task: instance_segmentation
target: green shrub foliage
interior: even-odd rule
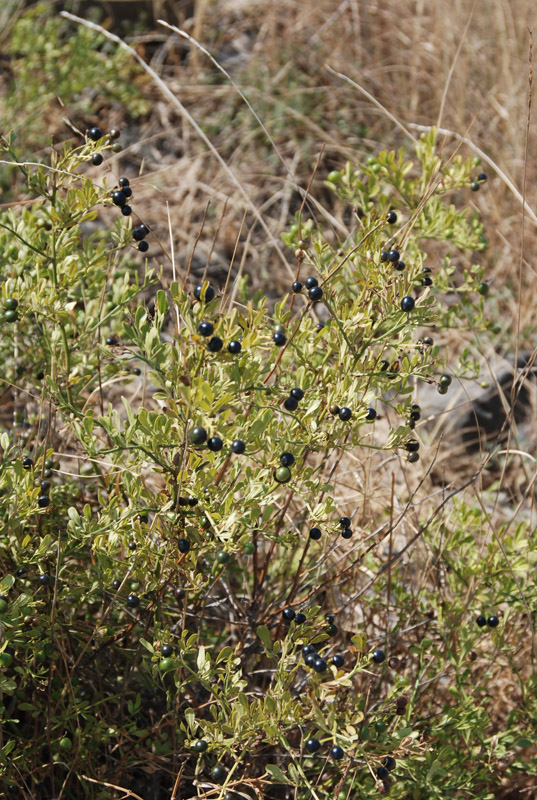
[[[98,188],[84,174],[84,163],[111,146],[109,136],[53,151],[50,166],[23,167],[29,199],[0,215],[2,265],[0,358],[3,396],[13,410],[0,437],[0,643],[1,775],[6,792],[14,797],[104,798],[124,786],[148,797],[175,797],[316,798],[371,796],[390,790],[395,797],[488,797],[501,772],[530,769],[521,757],[536,719],[534,683],[526,682],[503,730],[493,730],[488,711],[497,662],[518,676],[521,668],[503,634],[507,625],[518,626],[535,591],[530,578],[535,559],[523,524],[503,538],[505,557],[486,537],[485,512],[456,500],[431,520],[412,511],[412,531],[421,533],[439,583],[412,585],[412,565],[379,549],[395,512],[388,505],[367,509],[367,485],[358,503],[334,497],[334,471],[352,457],[380,469],[385,459],[398,459],[401,476],[414,471],[421,437],[411,424],[414,386],[421,380],[449,389],[439,348],[427,337],[450,324],[485,329],[482,267],[458,268],[458,257],[485,248],[480,220],[466,206],[475,167],[458,156],[444,164],[436,152],[434,131],[417,142],[414,162],[402,152],[383,152],[365,164],[330,173],[326,184],[351,210],[356,220],[351,235],[340,240],[300,214],[282,237],[298,259],[297,280],[317,279],[269,307],[241,281],[234,303],[227,292],[166,281],[137,248],[132,222],[112,202],[113,185]],[[475,625],[474,609],[493,617],[499,604],[505,609],[497,627]],[[442,259],[427,272],[430,239],[441,244]],[[12,140],[3,140],[5,158],[17,162]],[[99,208],[112,223],[107,229],[94,224]],[[156,247],[151,230],[139,234]],[[305,662],[304,646],[318,654]],[[482,667],[471,671],[476,650]]]

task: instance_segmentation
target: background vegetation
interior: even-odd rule
[[[349,798],[390,793],[395,798],[529,798],[537,796],[535,637],[535,446],[534,357],[535,139],[532,133],[532,5],[526,0],[507,2],[272,2],[9,3],[1,8],[0,396],[0,786],[8,798]],[[132,212],[123,216],[113,198],[121,175],[128,179]],[[291,283],[311,276],[323,291],[292,292]]]

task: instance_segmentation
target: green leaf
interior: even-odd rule
[[[257,635],[261,640],[264,646],[267,651],[272,651],[272,644],[269,631],[266,626],[260,625],[256,630]]]

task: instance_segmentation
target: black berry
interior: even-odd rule
[[[415,305],[415,299],[410,296],[406,296],[402,298],[400,305],[402,311],[406,312],[410,312],[414,309]]]
[[[230,448],[233,453],[236,454],[243,454],[245,451],[246,447],[245,443],[241,440],[238,440],[238,439],[233,441]]]
[[[130,183],[129,179],[125,177],[120,177],[118,183],[121,188],[128,187],[129,187]]]
[[[103,160],[103,156],[99,153],[94,153],[91,160],[94,166],[98,166],[102,164],[104,159]]]
[[[317,278],[311,276],[305,279],[305,288],[309,290],[313,288],[318,286],[318,282]]]
[[[296,615],[294,609],[290,608],[292,607],[286,607],[282,612],[282,616],[284,620],[290,622],[294,619]]]
[[[317,752],[320,748],[320,742],[318,739],[314,738],[309,738],[306,742],[306,749],[309,753],[313,753]]]
[[[308,291],[308,296],[311,301],[316,302],[320,301],[323,296],[323,291],[320,286],[315,286]]]
[[[300,293],[303,287],[302,283],[299,281],[294,281],[292,285],[292,289],[293,293]]]
[[[284,452],[280,457],[280,461],[281,465],[285,467],[289,467],[293,465],[295,461],[295,458],[293,454],[289,452]]]
[[[293,411],[297,409],[298,407],[298,402],[294,397],[290,396],[284,401],[284,408],[288,411]]]
[[[496,615],[492,615],[487,618],[487,625],[492,628],[498,627],[499,623],[499,619]]]
[[[344,756],[344,752],[343,750],[340,746],[336,745],[331,748],[330,753],[332,759],[337,760],[341,760]]]
[[[131,190],[130,186],[124,186],[123,185],[122,190],[126,198],[127,197],[128,198],[132,196],[132,188]]]
[[[212,335],[214,331],[214,327],[212,323],[207,321],[203,321],[198,324],[197,329],[198,334],[204,337],[208,337]]]
[[[318,655],[314,652],[310,652],[304,657],[304,661],[307,666],[313,668]]]
[[[343,529],[342,528],[341,534],[342,538],[347,539],[348,539],[352,538],[353,532],[351,528],[347,527]]]
[[[98,141],[101,137],[102,139],[103,134],[100,128],[96,127],[91,127],[93,128],[90,128],[87,134],[89,139],[93,141]]]
[[[351,521],[349,517],[345,516],[340,518],[339,523],[342,528],[345,528],[350,526]]]
[[[476,619],[476,622],[479,627],[483,627],[487,624],[487,620],[483,615],[479,615]]]
[[[389,224],[395,224],[397,220],[397,214],[393,211],[389,211],[386,216],[386,219]]]
[[[117,140],[120,136],[120,130],[116,128],[112,128],[109,132],[109,136],[111,140]]]
[[[470,186],[471,190],[474,192],[476,192],[480,190],[480,185],[477,181],[473,181]]]
[[[208,439],[207,445],[208,449],[214,452],[217,452],[221,450],[223,446],[223,440],[219,437],[216,436]]]
[[[117,591],[120,588],[121,584],[121,580],[117,579],[114,579],[113,583],[112,581],[112,588]]]
[[[399,251],[395,249],[391,249],[387,254],[387,260],[392,263],[395,263],[399,261],[400,255]]]
[[[193,444],[198,445],[204,444],[207,439],[207,432],[203,427],[199,426],[195,426],[189,433],[189,439]]]
[[[302,400],[304,396],[304,391],[300,388],[297,387],[292,389],[290,393],[291,397],[292,397],[298,401]]]
[[[27,470],[29,470],[33,465],[33,459],[30,457],[25,457],[22,462],[23,468]]]
[[[386,767],[382,766],[381,766],[377,768],[377,777],[381,780],[382,780],[386,779],[389,775],[389,771]]]
[[[416,452],[419,450],[420,446],[419,442],[415,439],[410,439],[405,443],[405,447],[408,452]]]
[[[141,252],[147,252],[149,248],[147,241],[140,241],[138,245],[138,250]]]
[[[371,407],[368,407],[366,411],[366,420],[370,421],[374,420],[377,416],[377,413],[375,409]]]
[[[315,653],[315,649],[314,645],[310,644],[309,644],[302,646],[302,654],[304,658],[309,655]]]
[[[140,604],[140,600],[139,598],[136,594],[132,593],[128,595],[127,600],[127,605],[131,608],[135,608],[139,606]]]
[[[303,624],[306,620],[307,619],[305,614],[301,612],[300,612],[296,614],[295,619],[295,623],[298,624]]]
[[[41,495],[40,497],[39,495],[37,502],[39,507],[42,508],[46,508],[50,503],[50,497],[47,495]]]
[[[172,645],[168,644],[163,644],[161,648],[161,652],[164,657],[168,657],[172,655],[173,653],[173,649]]]
[[[320,539],[322,535],[321,529],[317,527],[314,527],[310,529],[309,534],[310,539],[315,540],[315,541]]]
[[[386,656],[385,653],[382,649],[376,649],[372,651],[371,657],[374,662],[379,664],[385,661]]]
[[[326,660],[321,657],[316,657],[313,666],[314,671],[320,674],[325,672],[328,666]]]
[[[190,549],[190,544],[189,540],[185,538],[181,538],[178,542],[178,546],[179,552],[184,553],[188,553]]]
[[[352,413],[351,411],[348,407],[344,407],[339,410],[338,415],[341,421],[347,421],[351,419]]]
[[[112,201],[116,206],[121,207],[125,205],[126,201],[126,196],[122,190],[117,190],[112,193]]]
[[[281,347],[285,345],[287,340],[285,334],[284,334],[280,332],[275,332],[272,338],[275,344],[279,347]]]
[[[229,353],[233,354],[237,354],[241,352],[242,346],[240,341],[236,340],[232,340],[228,345],[227,349]]]
[[[382,251],[381,253],[380,260],[383,264],[384,263],[387,261],[388,261],[388,252],[386,251]]]
[[[144,239],[147,235],[149,231],[145,225],[141,224],[133,229],[132,236],[135,241],[140,241]]]
[[[333,665],[334,665],[338,668],[339,668],[343,667],[344,663],[344,658],[341,654],[337,654],[333,656],[332,661]]]
[[[130,216],[132,213],[132,209],[130,205],[126,204],[121,208],[121,211],[122,215],[126,216]]]
[[[216,336],[210,339],[208,343],[208,350],[211,352],[218,352],[222,349],[223,345],[223,341],[220,337]]]
[[[209,284],[205,287],[205,291],[203,291],[203,284],[198,284],[194,290],[194,295],[196,299],[207,303],[213,300],[215,296],[215,291],[213,287]]]

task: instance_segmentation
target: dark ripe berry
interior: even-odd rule
[[[445,386],[447,387],[451,385],[452,383],[452,377],[448,374],[442,374],[440,378],[440,384]]]
[[[314,653],[316,652],[315,647],[315,646],[311,644],[307,644],[302,647],[302,654],[304,658],[310,654]]]
[[[390,364],[387,360],[383,359],[379,362],[379,369],[382,373],[383,372],[387,371],[390,366]]]
[[[4,312],[4,318],[5,322],[9,323],[13,323],[19,320],[18,312],[15,310],[8,310]]]
[[[308,291],[308,296],[311,301],[316,302],[320,301],[323,296],[323,291],[320,286],[315,286]]]
[[[184,507],[189,505],[189,500],[188,498],[183,496],[179,496],[178,501],[178,505]]]
[[[480,185],[477,181],[473,181],[470,186],[471,190],[474,192],[475,192],[479,191],[480,187]]]
[[[333,665],[339,668],[343,667],[344,663],[344,658],[341,654],[337,654],[333,656],[332,661]]]
[[[131,186],[125,186],[121,188],[126,198],[127,197],[128,198],[132,196],[132,189],[129,187]]]
[[[294,619],[296,615],[294,609],[290,608],[292,607],[286,607],[282,612],[282,616],[284,620],[290,622]]]
[[[448,391],[449,387],[446,385],[439,385],[437,391],[442,395],[444,395],[448,393]]]
[[[314,671],[320,674],[325,672],[328,666],[326,660],[320,657],[316,657],[313,666]]]
[[[352,415],[351,411],[348,407],[344,407],[339,410],[338,415],[341,421],[347,421],[351,419]]]
[[[479,615],[476,619],[476,622],[479,627],[483,627],[487,624],[487,620],[486,619],[483,615]]]
[[[6,311],[10,310],[12,311],[16,310],[19,304],[17,299],[12,297],[7,297],[3,302],[3,306]]]
[[[50,584],[51,580],[50,576],[47,574],[42,574],[38,576],[38,581],[41,586],[46,586]]]
[[[27,470],[31,468],[33,465],[33,459],[30,457],[25,457],[22,462],[23,468]]]
[[[97,166],[101,165],[103,162],[103,156],[99,153],[94,153],[91,159],[92,165]]]
[[[419,450],[420,446],[419,442],[415,439],[410,439],[405,443],[405,447],[408,452],[416,452]]]
[[[298,402],[294,397],[290,396],[283,402],[284,408],[288,411],[295,411],[298,407]]]
[[[110,346],[114,346],[117,345],[117,340],[115,337],[111,336],[106,338],[106,345]]]
[[[303,287],[302,283],[298,280],[292,283],[292,292],[295,293],[300,293]]]
[[[128,546],[131,551],[135,551],[137,547],[137,545],[135,541],[134,540],[129,542]]]
[[[274,343],[279,347],[281,347],[285,345],[287,340],[285,334],[284,334],[280,332],[275,332],[272,338],[273,338]]]
[[[315,652],[309,652],[304,658],[305,664],[309,667],[313,668],[316,660],[317,656]]]
[[[190,544],[189,540],[185,538],[181,538],[178,542],[178,548],[180,553],[188,553],[190,549]]]
[[[374,662],[379,664],[385,661],[386,656],[384,651],[381,649],[376,649],[371,652],[371,657]]]
[[[305,288],[309,290],[314,287],[318,287],[318,282],[317,278],[311,276],[305,279]]]
[[[121,133],[119,129],[115,128],[112,128],[109,132],[109,136],[111,140],[115,140],[119,138]]]
[[[414,463],[418,462],[420,458],[419,453],[415,452],[410,452],[407,457],[407,461],[410,463]]]
[[[133,374],[137,376],[141,375],[141,369],[137,367],[135,367],[131,369],[132,374]]]
[[[188,503],[189,507],[195,507],[198,503],[198,499],[195,497],[189,497],[188,499]]]
[[[347,527],[343,529],[342,528],[341,534],[342,538],[347,539],[348,539],[352,538],[353,532],[351,528]]]
[[[245,451],[246,447],[245,443],[241,440],[238,439],[233,441],[230,448],[233,453],[236,454],[243,454]]]
[[[285,325],[280,323],[281,324],[276,324],[274,327],[274,331],[277,333],[281,333],[285,334],[286,330]]]
[[[130,216],[132,213],[132,209],[130,205],[126,204],[121,209],[121,211],[122,215],[126,216]]]
[[[380,260],[383,264],[384,263],[388,261],[388,253],[387,251],[383,251],[381,253]]]
[[[341,760],[344,756],[344,752],[343,750],[340,746],[336,745],[331,748],[330,753],[331,756],[333,760]]]
[[[396,707],[399,708],[406,709],[406,708],[408,704],[408,699],[404,696],[403,695],[396,698]]]
[[[339,406],[335,404],[333,404],[328,409],[330,414],[334,416],[338,415],[340,410]]]
[[[314,738],[309,738],[306,742],[306,749],[309,753],[313,753],[317,752],[320,748],[320,742],[318,739]]]
[[[304,391],[300,388],[296,387],[291,390],[290,395],[292,397],[298,401],[302,400],[304,396]]]
[[[483,182],[487,180],[487,174],[483,173],[480,173],[478,176],[477,180]]]
[[[205,443],[207,439],[207,431],[203,427],[199,426],[195,426],[189,433],[189,438],[192,443],[196,445],[200,445]]]
[[[228,345],[227,349],[229,353],[233,354],[237,354],[241,352],[242,346],[240,341],[236,340],[232,340]]]
[[[400,252],[395,249],[391,249],[387,254],[387,260],[392,263],[396,263],[400,258]]]
[[[131,608],[135,608],[139,606],[140,604],[140,600],[139,598],[136,594],[132,593],[128,595],[127,600],[127,605]]]
[[[44,478],[48,478],[51,477],[52,473],[52,470],[49,468],[45,468],[43,471],[43,476]]]
[[[389,224],[395,224],[397,220],[397,214],[393,211],[389,211],[386,216],[386,219]]]
[[[98,141],[101,137],[102,139],[103,134],[100,128],[96,127],[91,127],[87,133],[89,139],[93,141]]]
[[[333,624],[329,624],[327,628],[326,629],[326,633],[330,636],[336,636],[338,632],[338,628],[337,626]]]
[[[389,659],[389,665],[391,669],[398,670],[401,665],[401,660],[397,657],[394,656]]]
[[[406,296],[402,298],[400,305],[402,311],[409,313],[414,309],[415,305],[415,301],[413,297],[409,296]]]
[[[350,526],[351,522],[350,518],[346,516],[340,518],[339,523],[342,528],[345,528]]]
[[[295,624],[303,624],[306,620],[307,619],[305,614],[301,612],[300,612],[296,614],[295,619]]]
[[[181,600],[185,597],[185,590],[181,587],[180,587],[175,590],[174,595],[176,599],[180,601]]]
[[[168,644],[163,644],[161,648],[161,652],[164,657],[168,657],[172,656],[173,652],[173,648],[172,645]]]
[[[211,352],[218,352],[222,349],[223,345],[223,340],[219,337],[215,336],[210,339],[208,343],[208,350]]]
[[[138,250],[141,252],[147,252],[149,248],[147,241],[140,241],[138,245]]]
[[[215,295],[215,291],[213,287],[209,284],[207,284],[203,292],[203,284],[198,284],[194,290],[194,295],[196,299],[205,302],[210,302],[214,299]]]
[[[427,347],[431,347],[434,343],[434,340],[429,336],[424,336],[422,342],[423,340],[423,345]]]
[[[406,265],[404,261],[399,260],[394,264],[394,268],[398,271],[402,271],[405,269]]]
[[[199,739],[193,743],[193,748],[196,752],[201,753],[205,752],[207,750],[208,746],[207,742],[205,740]]]
[[[335,621],[335,616],[331,614],[326,614],[325,617],[325,621],[329,624],[333,624]]]
[[[112,588],[117,591],[120,588],[121,584],[121,580],[117,579],[115,579],[112,583]]]
[[[317,527],[314,527],[310,529],[309,534],[309,538],[315,541],[320,539],[322,535],[321,529]]]
[[[219,782],[223,781],[227,774],[226,768],[221,765],[215,765],[211,770],[211,777],[214,781]]]
[[[44,508],[48,507],[51,501],[50,502],[50,497],[47,495],[43,495],[39,496],[37,501],[38,505],[38,507],[43,508]]]
[[[135,241],[140,241],[144,239],[147,235],[149,231],[147,227],[143,223],[132,230],[132,236]]]
[[[386,767],[382,766],[381,766],[377,768],[377,777],[381,780],[385,780],[389,775],[389,771]]]
[[[387,756],[382,760],[382,764],[388,771],[392,771],[396,766],[396,761],[394,757],[392,756]]]
[[[274,472],[274,479],[279,483],[287,483],[291,478],[291,470],[287,467],[282,466]]]
[[[214,452],[219,452],[223,447],[223,440],[219,437],[215,436],[208,439],[207,445],[208,449]]]
[[[198,324],[197,329],[198,334],[204,337],[208,337],[212,335],[214,331],[214,327],[212,323],[208,321],[203,321]]]
[[[366,419],[367,421],[371,421],[375,419],[377,417],[377,413],[375,409],[371,407],[368,407],[366,413]]]
[[[126,177],[120,177],[118,181],[119,187],[124,188],[130,186],[130,182],[128,178]]]
[[[115,206],[121,207],[125,205],[126,201],[126,196],[122,190],[117,190],[112,193],[112,201]]]
[[[21,577],[27,573],[27,569],[23,567],[19,567],[16,571],[16,573],[15,573],[17,577]]]
[[[492,628],[498,627],[499,623],[499,618],[496,616],[492,615],[487,618],[487,625]]]

